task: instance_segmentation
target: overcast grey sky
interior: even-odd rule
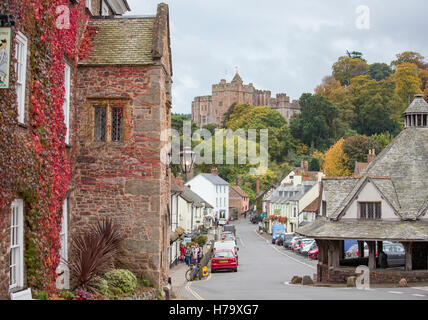
[[[364,1],[344,0],[197,0],[173,0],[164,2],[169,4],[173,69],[173,113],[191,113],[191,101],[196,96],[211,94],[211,85],[219,82],[223,78],[229,82],[233,77],[236,65],[245,84],[252,82],[259,89],[271,90],[273,95],[284,91],[293,99],[298,99],[303,92],[312,92],[325,76],[331,74],[331,67],[338,57],[345,54],[346,50],[362,52],[369,63],[380,62],[390,63],[394,59],[396,54],[405,51],[416,51],[428,58],[428,43],[427,39],[428,21],[428,0],[368,0]],[[131,10],[130,15],[155,15],[158,0],[128,0]],[[361,5],[369,9],[369,21],[364,11],[356,11]]]

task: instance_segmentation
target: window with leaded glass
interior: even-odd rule
[[[105,141],[106,135],[106,107],[95,107],[95,125],[94,130],[95,128],[94,136],[94,140],[97,141]]]
[[[359,202],[359,213],[360,219],[381,219],[381,203],[379,202]]]
[[[121,141],[122,139],[122,131],[123,113],[123,109],[119,107],[116,107],[112,108],[112,116],[111,121],[112,119],[111,132],[111,140],[114,141]]]

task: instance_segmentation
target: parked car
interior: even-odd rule
[[[283,244],[283,242],[285,237],[285,233],[281,234],[280,233],[279,238],[278,236],[275,242],[276,245],[278,245],[282,246]]]
[[[223,232],[230,232],[234,234],[236,237],[236,232],[235,225],[224,225],[223,228]]]
[[[296,247],[294,251],[298,253],[302,253],[303,249],[307,246],[309,245],[310,246],[316,241],[312,239],[303,238],[305,239],[301,239],[297,247]]]
[[[283,245],[286,249],[290,249],[290,247],[291,241],[297,236],[293,233],[287,233],[285,234],[285,238],[283,244]]]
[[[216,250],[211,260],[211,273],[217,272],[219,270],[232,270],[237,273],[238,267],[237,259],[233,251],[229,249],[221,249],[217,250]]]
[[[236,245],[237,244],[237,240],[234,234],[230,233],[222,233],[221,240],[232,241],[234,241]]]
[[[313,249],[317,248],[317,244],[315,240],[311,239],[310,240],[312,241],[303,241],[302,247],[300,251],[301,254],[305,256],[308,256],[309,251],[313,250]]]
[[[294,236],[290,242],[289,249],[293,250],[294,252],[294,247],[297,241],[303,238],[304,237],[299,236],[295,236],[295,238]]]
[[[301,243],[303,239],[304,238],[301,238],[297,239],[293,244],[291,248],[293,252],[294,250],[296,253],[297,248],[299,248]]]
[[[219,250],[232,250],[234,253],[236,257],[236,258],[238,262],[238,253],[239,249],[235,241],[224,240],[222,241],[216,241],[214,244],[213,250],[214,254]]]
[[[218,224],[223,226],[226,225],[226,218],[219,218],[218,223]]]
[[[309,251],[308,253],[308,257],[312,259],[318,259],[318,256],[319,250],[317,246],[316,248]]]

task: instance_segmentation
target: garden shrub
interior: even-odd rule
[[[206,243],[208,240],[207,236],[203,235],[199,235],[196,239],[197,244],[201,247],[203,247]]]
[[[49,295],[47,291],[38,291],[33,294],[33,298],[37,300],[47,300],[49,299]]]
[[[137,278],[131,271],[124,269],[116,269],[106,273],[104,277],[107,281],[110,288],[116,288],[121,290],[125,294],[132,294],[135,292],[138,283]]]

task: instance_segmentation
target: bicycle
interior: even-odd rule
[[[200,268],[199,264],[195,265],[191,264],[186,272],[185,277],[187,281],[193,281],[199,273],[200,272]]]

